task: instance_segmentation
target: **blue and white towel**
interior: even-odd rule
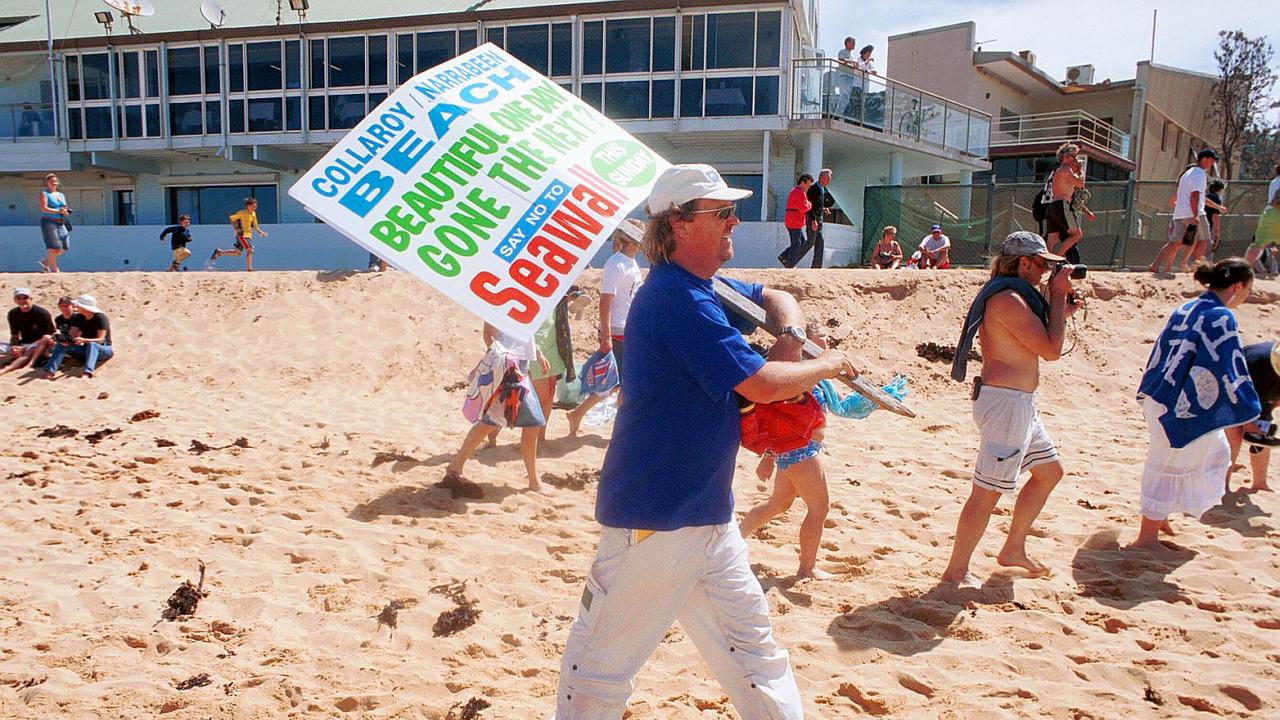
[[[1259,416],[1261,408],[1258,395],[1253,385],[1239,340],[1236,323],[1232,313],[1213,292],[1207,292],[1176,309],[1156,341],[1138,389],[1137,399],[1148,397],[1165,408],[1159,420],[1172,448],[1184,448],[1199,437],[1220,429],[1252,421]]]

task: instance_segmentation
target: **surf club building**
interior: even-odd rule
[[[787,194],[799,173],[832,168],[831,192],[840,207],[827,227],[827,265],[848,263],[859,256],[864,186],[901,184],[904,178],[949,174],[968,180],[989,169],[990,114],[882,75],[865,74],[825,56],[817,44],[818,0],[568,0],[552,4],[525,0],[249,0],[79,3],[55,2],[47,18],[45,0],[7,0],[0,26],[0,264],[0,271],[33,271],[40,253],[38,193],[45,173],[58,172],[75,221],[72,250],[61,263],[66,270],[164,269],[170,256],[156,241],[160,228],[191,215],[196,255],[231,240],[226,217],[253,196],[270,238],[259,244],[255,265],[262,269],[330,269],[364,267],[366,253],[314,218],[286,193],[297,178],[398,86],[416,74],[488,41],[503,48],[594,106],[671,162],[705,162],[718,167],[730,184],[754,190],[741,206],[735,265],[773,267],[787,237],[781,221]]]

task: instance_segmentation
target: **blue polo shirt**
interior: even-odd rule
[[[627,320],[626,357],[627,371],[622,380],[623,397],[600,477],[595,517],[604,526],[662,531],[732,522],[732,483],[740,437],[739,412],[733,389],[763,366],[765,361],[747,345],[742,333],[754,329],[749,322],[735,317],[733,325],[713,291],[712,281],[699,278],[675,263],[656,264],[635,296]],[[763,286],[724,278],[733,287],[762,306]]]

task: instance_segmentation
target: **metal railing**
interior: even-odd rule
[[[1055,112],[1000,117],[991,136],[991,147],[1006,147],[1033,144],[1048,144],[1072,142],[1092,147],[1126,159],[1131,159],[1131,136],[1111,124],[1084,111],[1071,110]]]
[[[792,60],[791,118],[796,119],[836,118],[869,129],[982,158],[988,155],[992,118],[987,113],[883,76],[859,70],[843,62],[828,58],[803,58]]]
[[[0,104],[0,141],[16,142],[25,138],[52,138],[54,134],[54,106],[49,103],[13,103],[11,104]]]

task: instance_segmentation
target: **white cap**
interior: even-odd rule
[[[616,236],[638,245],[642,245],[646,230],[645,224],[641,221],[633,218],[625,218],[614,231]]]
[[[93,313],[97,313],[101,312],[100,308],[97,305],[96,300],[93,295],[83,294],[75,299],[72,304],[76,307],[86,309]]]
[[[703,164],[672,165],[663,172],[654,184],[647,202],[647,209],[650,215],[658,215],[696,199],[727,200],[738,200],[751,196],[753,191],[741,189],[729,188],[720,175],[713,167]]]
[[[29,298],[33,297],[32,293],[30,289],[25,287],[16,287],[13,292],[13,297],[15,298],[19,296],[25,296]]]

